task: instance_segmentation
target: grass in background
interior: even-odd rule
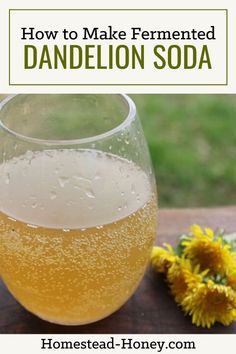
[[[161,207],[183,207],[212,206],[236,204],[236,96],[232,95],[132,95],[137,106],[150,150],[155,172],[157,176],[160,203]]]
[[[161,207],[185,207],[214,206],[236,204],[236,95],[132,95],[137,106],[149,147],[158,183],[159,201]],[[4,97],[0,94],[0,100]]]

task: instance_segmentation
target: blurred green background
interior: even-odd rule
[[[185,207],[212,206],[236,204],[236,95],[131,95],[136,103],[150,149],[152,159],[157,177],[159,189],[159,198],[161,207]]]
[[[131,95],[137,106],[149,147],[158,183],[159,201],[161,207],[186,207],[215,206],[236,204],[236,95]]]

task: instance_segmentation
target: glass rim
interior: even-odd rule
[[[133,100],[126,94],[111,94],[109,95],[120,96],[127,105],[128,107],[128,113],[122,122],[113,128],[103,133],[96,135],[88,137],[75,139],[44,139],[31,137],[17,132],[7,127],[3,122],[0,117],[0,126],[4,131],[18,139],[28,142],[43,145],[76,145],[81,144],[92,143],[106,138],[115,134],[131,124],[134,119],[136,115],[136,106]],[[21,94],[12,94],[3,99],[0,103],[0,113],[4,106],[15,97]]]

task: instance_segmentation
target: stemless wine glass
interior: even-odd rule
[[[144,273],[156,233],[156,218],[157,204],[154,178],[147,148],[140,123],[137,117],[135,105],[129,97],[124,95],[85,95],[73,94],[27,95],[11,95],[2,102],[0,109],[0,269],[3,280],[14,297],[27,309],[41,318],[55,323],[73,325],[82,324],[96,321],[107,316],[119,308],[134,292]]]

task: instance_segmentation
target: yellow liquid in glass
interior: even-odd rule
[[[144,273],[156,232],[156,201],[145,173],[134,164],[113,155],[87,150],[62,150],[27,154],[9,161],[0,167],[1,198],[0,229],[0,269],[3,280],[16,299],[27,309],[42,318],[52,322],[64,324],[80,324],[93,322],[110,314],[120,307],[134,292]]]

